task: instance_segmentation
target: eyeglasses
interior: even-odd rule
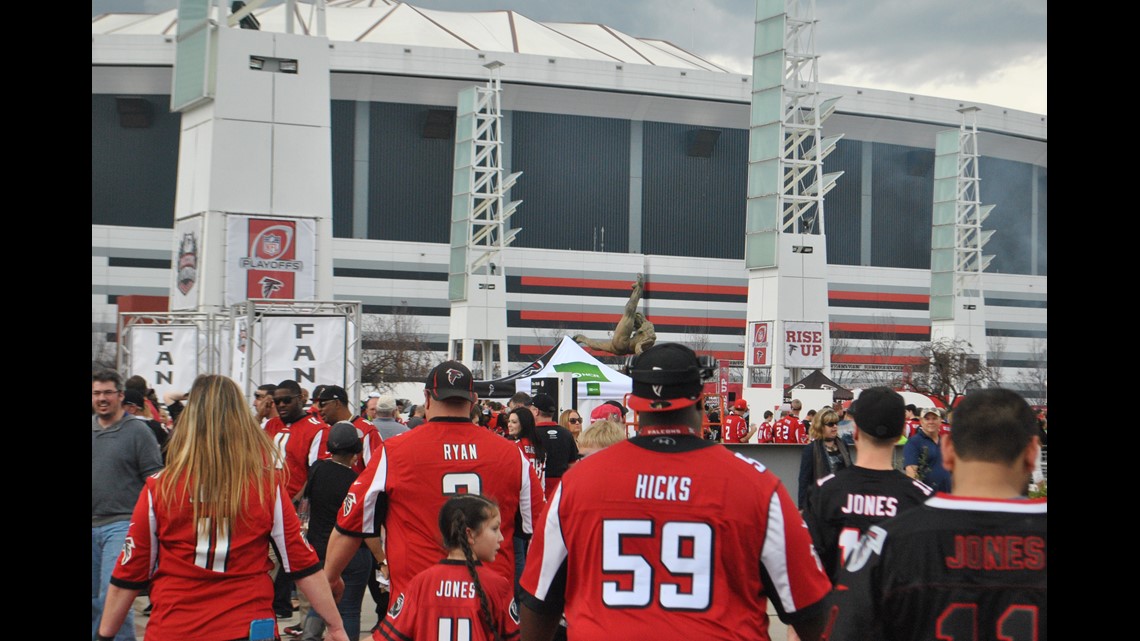
[[[581,424],[583,419],[579,418],[570,418],[569,417],[568,422],[574,424]]]
[[[284,397],[276,397],[272,400],[275,405],[288,404],[292,403],[296,398],[291,396]]]
[[[837,421],[828,421],[830,422],[826,422],[823,424],[830,427],[839,425]]]

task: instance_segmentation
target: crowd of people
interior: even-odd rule
[[[1038,466],[1042,430],[1024,399],[1003,389],[971,392],[954,411],[953,430],[936,408],[914,408],[888,388],[865,389],[855,402],[808,411],[795,398],[754,425],[743,398],[733,402],[710,440],[702,391],[711,367],[683,344],[667,343],[647,348],[630,362],[631,395],[593,407],[588,418],[545,393],[513,395],[506,403],[476,397],[472,372],[459,361],[443,361],[428,375],[421,404],[374,393],[354,406],[344,388],[331,382],[308,390],[292,379],[257,388],[251,408],[235,382],[223,376],[200,376],[189,391],[159,400],[140,378],[130,388],[114,370],[93,374],[92,639],[135,639],[131,605],[144,590],[149,597],[147,639],[245,639],[358,640],[365,589],[372,593],[378,619],[370,638],[391,641],[417,639],[768,639],[769,601],[792,639],[954,638],[959,626],[997,630],[1003,639],[1045,629],[1045,501],[1024,496]],[[796,500],[761,462],[717,443],[804,443]],[[991,560],[990,538],[1007,536],[1021,547]],[[963,598],[978,606],[951,612]],[[1009,571],[990,577],[994,562]],[[932,523],[926,541],[919,523]],[[902,466],[894,457],[904,440]]]

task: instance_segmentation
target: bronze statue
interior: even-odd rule
[[[618,355],[640,354],[655,343],[656,336],[653,324],[637,308],[644,289],[643,276],[640,272],[632,286],[631,295],[624,308],[622,317],[617,324],[611,338],[607,340],[592,339],[580,334],[573,337],[579,345]]]

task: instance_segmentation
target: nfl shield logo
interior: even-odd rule
[[[262,237],[262,246],[263,254],[267,256],[275,256],[281,251],[281,237],[279,234],[271,233]]]

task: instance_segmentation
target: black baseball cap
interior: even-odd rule
[[[425,388],[435,400],[441,400],[449,398],[462,398],[471,402],[476,402],[477,396],[474,390],[474,382],[472,373],[464,364],[458,361],[450,360],[441,363],[431,370],[425,382]]]
[[[337,400],[347,406],[348,404],[348,398],[346,390],[342,387],[334,385],[325,385],[318,395],[315,400],[320,401]]]
[[[851,405],[848,411],[852,415],[859,430],[872,436],[885,439],[896,439],[902,435],[905,422],[905,402],[902,396],[888,387],[873,387],[861,392],[859,396]]]
[[[630,366],[629,374],[632,380],[632,393],[629,399],[629,406],[639,412],[653,412],[672,411],[694,405],[702,396],[703,386],[701,374],[702,366],[695,352],[686,346],[675,343],[666,343],[652,346],[637,357]]]
[[[122,403],[124,405],[131,405],[141,409],[145,408],[145,403],[143,394],[137,390],[131,389],[127,389],[123,391],[124,397]]]
[[[548,394],[544,393],[538,393],[533,396],[531,403],[533,406],[543,413],[549,415],[553,415],[558,411],[557,404],[554,398]]]
[[[355,426],[350,421],[340,421],[333,426],[330,431],[327,444],[327,451],[332,454],[351,453],[358,453],[362,452],[363,446],[359,435]]]

